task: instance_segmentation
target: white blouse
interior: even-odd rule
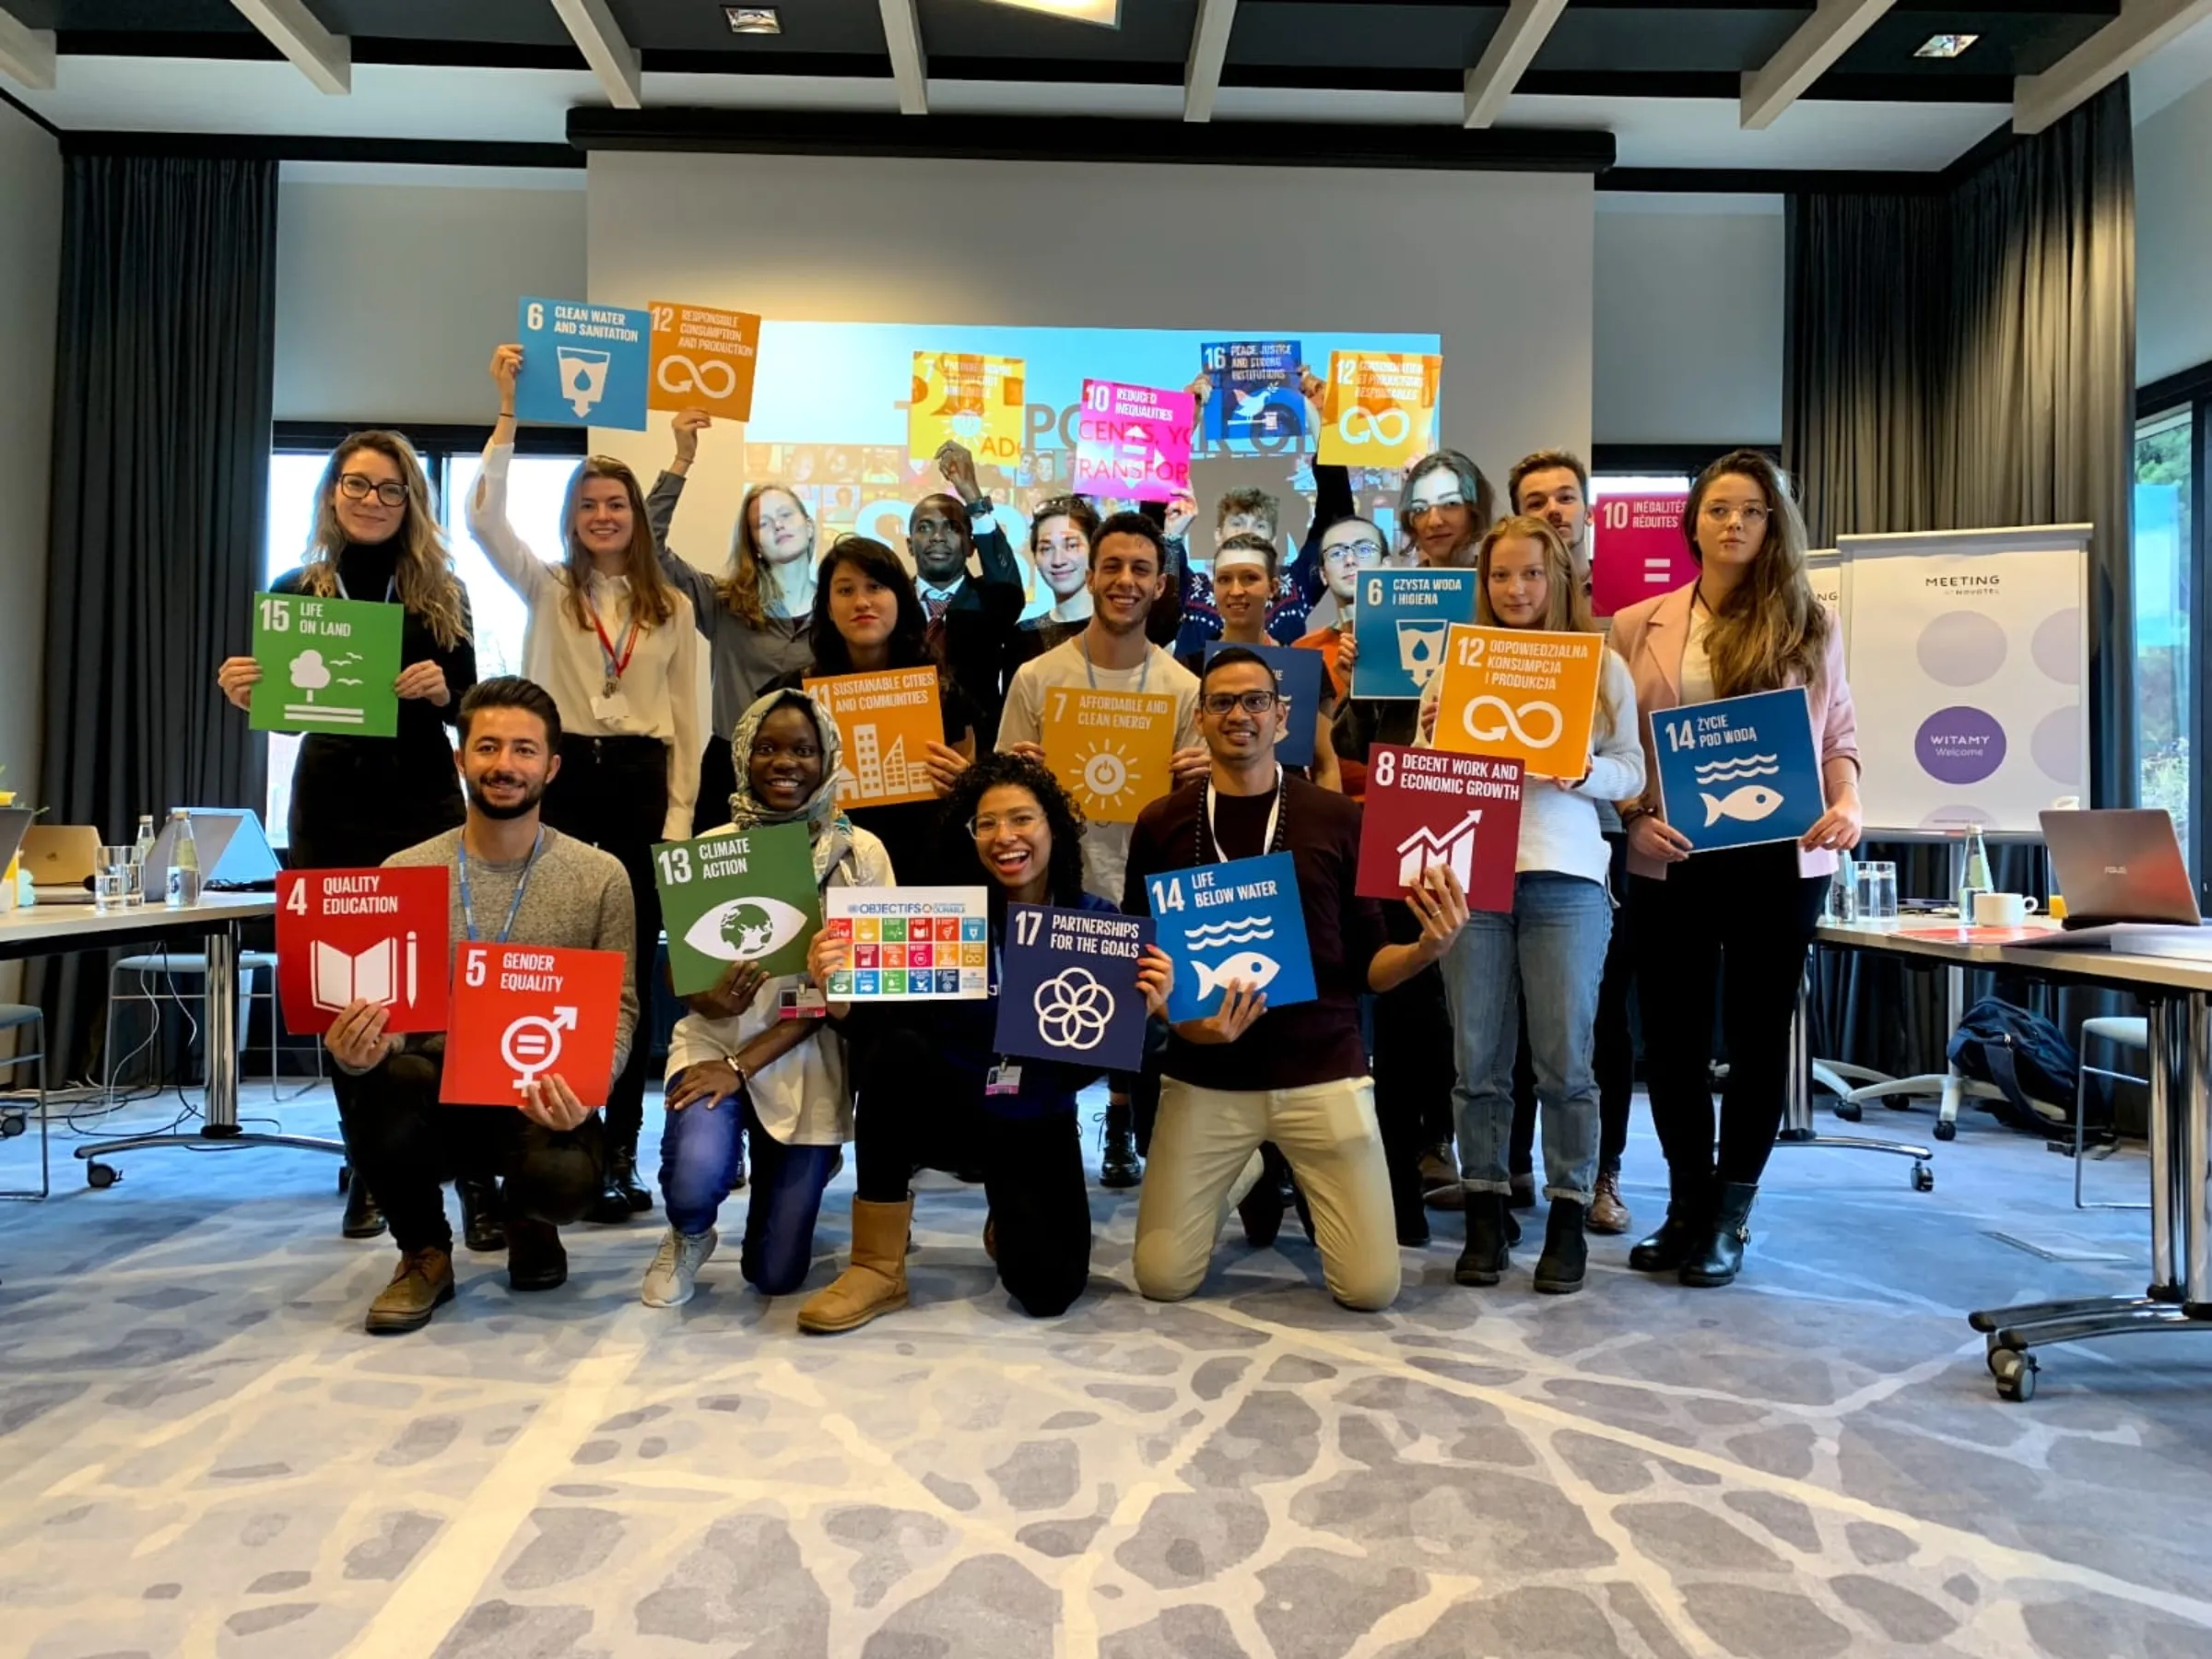
[[[508,469],[514,447],[492,443],[484,453],[479,480],[469,504],[468,524],[472,536],[528,607],[523,671],[554,698],[565,733],[589,736],[639,735],[659,738],[667,747],[667,798],[664,831],[666,840],[689,840],[703,744],[700,697],[699,635],[690,600],[679,589],[674,593],[676,610],[665,624],[640,629],[629,664],[619,677],[620,706],[609,713],[599,707],[609,667],[595,630],[577,627],[567,609],[568,579],[564,570],[539,559],[513,530],[507,512]],[[628,579],[591,573],[584,602],[618,649],[628,628],[630,608]]]

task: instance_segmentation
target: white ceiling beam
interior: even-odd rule
[[[1182,118],[1188,123],[1210,122],[1225,64],[1238,0],[1201,0],[1187,60]]]
[[[55,87],[56,65],[55,32],[31,29],[6,11],[0,11],[0,73],[31,90],[50,90]]]
[[[1565,6],[1567,0],[1513,0],[1477,65],[1466,72],[1464,82],[1465,128],[1488,128],[1503,112],[1520,78],[1547,36]]]
[[[232,0],[233,6],[323,93],[341,97],[350,92],[350,42],[347,37],[333,34],[308,9],[304,0]]]
[[[614,108],[634,110],[642,107],[639,56],[627,41],[605,0],[551,0],[555,8]]]
[[[926,56],[922,41],[915,0],[878,0],[900,112],[909,115],[924,115],[928,112]]]
[[[2016,77],[2013,132],[2025,135],[2041,132],[2200,20],[2212,16],[2212,0],[2124,0],[2120,15],[2050,68],[2035,76]]]
[[[1890,7],[1893,0],[1820,0],[1813,15],[1790,37],[1762,68],[1743,75],[1739,124],[1744,130],[1763,130],[1846,53]]]

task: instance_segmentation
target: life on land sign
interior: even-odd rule
[[[451,873],[444,866],[295,870],[277,876],[276,926],[278,990],[286,1028],[300,1035],[324,1035],[341,1011],[357,1000],[383,1007],[389,1033],[432,1032],[447,1029]]]
[[[604,1106],[609,1090],[627,958],[623,952],[468,941],[456,953],[440,1099],[442,1103],[511,1107],[520,1103],[530,1083],[559,1075],[584,1106]]]
[[[395,604],[265,593],[254,595],[253,655],[263,670],[249,704],[250,727],[254,730],[388,737],[395,735],[398,705],[394,686],[401,671],[404,607]]]
[[[662,902],[673,991],[684,997],[712,989],[734,964],[755,963],[772,977],[803,972],[809,942],[821,928],[822,913],[806,825],[794,823],[711,834],[692,841],[654,845],[655,885]]]

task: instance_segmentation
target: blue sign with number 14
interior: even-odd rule
[[[1156,875],[1147,879],[1147,899],[1158,926],[1158,942],[1176,965],[1168,1014],[1172,1022],[1206,1018],[1218,1008],[1229,985],[1235,982],[1265,994],[1269,1009],[1316,1000],[1317,992],[1292,854],[1277,853]]]
[[[1814,748],[1806,691],[1800,686],[1652,712],[1651,716],[1662,806],[1667,822],[1700,852],[1800,838],[1824,814],[1825,803],[1818,759]]]

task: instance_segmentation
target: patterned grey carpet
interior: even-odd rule
[[[2050,1293],[2140,1288],[2142,1215],[2076,1215],[2061,1160],[1977,1119],[1941,1158],[1936,1193],[1908,1192],[1902,1161],[1832,1152],[1782,1151],[1758,1215],[1753,1267],[1735,1290],[1694,1293],[1624,1271],[1625,1241],[1599,1241],[1591,1288],[1564,1300],[1529,1292],[1530,1248],[1497,1291],[1452,1285],[1457,1219],[1444,1218],[1391,1314],[1359,1317],[1333,1308],[1294,1222],[1278,1250],[1226,1244],[1200,1299],[1160,1308],[1134,1296],[1127,1265],[1135,1197],[1100,1194],[1094,1291],[1059,1322],[1028,1322],[997,1292],[979,1246],[980,1194],[924,1194],[910,1312],[839,1339],[798,1338],[794,1299],[763,1305],[721,1255],[689,1308],[656,1313],[635,1300],[658,1226],[571,1232],[572,1283],[551,1296],[512,1298],[494,1258],[462,1256],[460,1300],[419,1336],[376,1341],[358,1323],[391,1265],[390,1246],[340,1241],[331,1162],[291,1153],[126,1155],[122,1185],[90,1193],[70,1161],[52,1203],[0,1208],[0,1653],[48,1659],[237,1655],[572,1659],[592,1655],[959,1659],[1459,1659],[1471,1655],[2193,1655],[2212,1653],[2212,1341],[2192,1336],[2053,1353],[2031,1405],[1997,1402],[1962,1311]],[[1645,1138],[1630,1147],[1630,1201],[1655,1219],[1657,1152]],[[2118,1159],[2093,1171],[2112,1196],[2138,1195],[2142,1164]],[[844,1237],[841,1183],[814,1283],[831,1273]],[[2060,1253],[2121,1259],[2052,1261],[1987,1236],[1999,1228]],[[293,1127],[326,1128],[326,1105],[285,1106]],[[20,1140],[0,1147],[0,1183],[22,1173]]]

